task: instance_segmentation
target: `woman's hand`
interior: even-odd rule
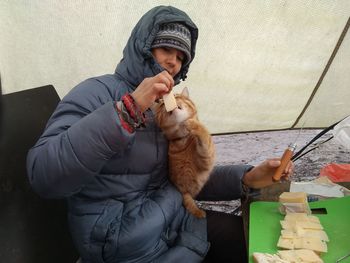
[[[153,77],[145,78],[131,95],[134,99],[136,103],[140,108],[141,112],[145,111],[154,103],[156,99],[161,98],[164,94],[169,93],[172,89],[174,85],[174,81],[171,75],[166,71],[162,71],[162,72]]]
[[[251,188],[258,189],[271,185],[276,182],[272,178],[276,170],[279,166],[281,162],[280,163],[280,159],[276,158],[277,159],[270,159],[263,162],[259,165],[255,167],[244,175],[242,179],[243,183],[247,186]],[[282,175],[282,176],[281,180],[285,180],[287,179],[293,174],[294,170],[294,163],[290,161],[287,166]]]

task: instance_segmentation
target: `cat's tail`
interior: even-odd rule
[[[183,203],[186,209],[192,214],[198,218],[205,218],[206,216],[206,215],[205,211],[199,208],[195,202],[193,198],[189,193],[185,193],[184,195],[183,193]]]

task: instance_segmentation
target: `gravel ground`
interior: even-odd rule
[[[296,152],[300,149],[322,130],[314,129],[312,130],[302,130],[278,131],[237,134],[214,136],[214,142],[216,146],[217,156],[216,165],[237,164],[247,164],[256,165],[269,158],[280,157],[289,144],[296,141],[297,145]],[[336,140],[332,139],[317,148],[299,159],[295,163],[295,172],[292,181],[309,181],[318,177],[320,171],[326,164],[333,163],[350,163],[350,151],[338,144]],[[239,208],[240,202],[236,200],[226,202],[200,202],[199,204],[202,208],[213,210],[239,214]],[[316,143],[321,142],[332,136],[331,132],[329,132],[316,141]],[[316,145],[312,144],[308,149]]]

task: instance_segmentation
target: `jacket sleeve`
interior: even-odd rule
[[[215,166],[212,172],[208,181],[203,188],[196,198],[197,200],[208,201],[219,201],[232,200],[240,198],[242,194],[242,178],[244,174],[254,167],[253,166],[245,165],[226,165],[224,166]]]
[[[77,192],[86,184],[93,180],[107,161],[115,154],[121,154],[133,141],[134,136],[122,128],[120,124],[120,120],[115,109],[115,104],[105,85],[96,80],[90,79],[80,84],[69,93],[59,104],[49,121],[44,132],[34,147],[29,152],[27,156],[27,169],[29,180],[34,190],[43,197],[52,198],[62,198],[73,194]]]

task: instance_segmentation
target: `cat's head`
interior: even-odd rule
[[[194,103],[189,97],[189,93],[187,88],[184,88],[180,94],[175,94],[175,98],[177,103],[177,107],[173,111],[167,112],[164,103],[161,99],[160,102],[155,105],[155,118],[158,125],[163,131],[174,126],[183,122],[191,118],[197,118],[197,111]]]

